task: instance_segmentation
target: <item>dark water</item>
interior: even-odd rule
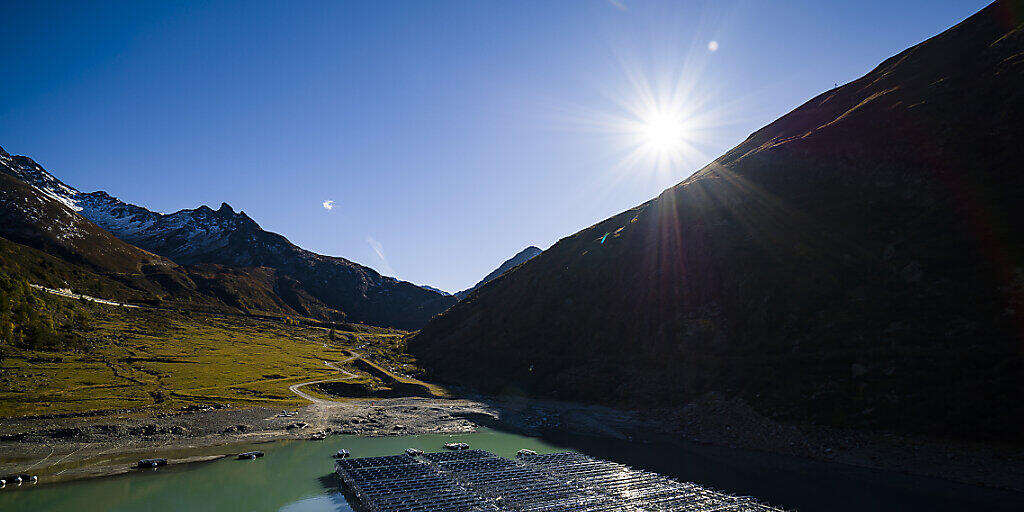
[[[681,480],[694,482],[733,494],[752,496],[774,505],[803,512],[927,511],[931,512],[964,511],[1005,511],[1024,512],[1024,494],[953,483],[944,480],[807,460],[800,458],[687,443],[649,444],[592,439],[553,434],[546,437],[549,441],[594,456],[657,472]]]
[[[267,456],[254,461],[222,460],[183,467],[166,467],[127,475],[50,485],[0,489],[0,511],[229,511],[344,512],[353,510],[339,491],[332,470],[331,452],[347,447],[355,457],[396,454],[411,446],[430,451],[440,450],[443,443],[455,440],[510,458],[521,448],[529,448],[542,453],[572,449],[738,494],[749,495],[791,509],[803,511],[948,511],[959,510],[1024,511],[1024,495],[990,490],[905,475],[864,470],[773,455],[695,445],[643,444],[554,435],[541,439],[482,429],[479,433],[454,436],[438,435],[380,438],[337,436],[321,442],[285,441],[261,445]]]

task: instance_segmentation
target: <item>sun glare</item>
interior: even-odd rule
[[[638,95],[641,99],[629,107],[630,116],[619,121],[620,130],[627,136],[622,142],[628,147],[628,154],[622,162],[628,168],[649,168],[667,176],[691,166],[701,158],[700,153],[694,145],[701,137],[707,120],[698,115],[694,115],[692,102],[687,101],[687,97],[678,93],[670,97],[657,100],[654,94],[646,94]]]
[[[620,159],[616,169],[622,171],[622,177],[636,177],[637,173],[645,173],[656,177],[659,186],[676,181],[706,162],[707,157],[701,149],[712,141],[716,131],[726,120],[723,111],[712,107],[713,90],[708,80],[700,78],[699,70],[667,72],[624,65],[626,79],[624,86],[608,94],[618,103],[619,112],[599,112],[589,121],[597,128],[615,136],[614,146]]]
[[[624,182],[638,183],[645,179],[653,183],[652,188],[663,187],[676,183],[709,162],[708,149],[720,150],[728,140],[723,140],[724,127],[731,124],[744,99],[721,101],[716,75],[708,73],[715,51],[719,49],[717,41],[710,41],[706,37],[697,37],[689,46],[685,42],[649,49],[633,50],[630,44],[613,44],[617,74],[600,77],[597,88],[607,103],[594,102],[595,108],[574,105],[553,107],[564,112],[574,128],[595,132],[603,136],[602,148],[608,151],[600,157],[614,163],[603,172],[608,193],[612,193]],[[677,53],[688,46],[690,53]],[[661,47],[672,48],[661,52]]]
[[[665,154],[680,150],[685,142],[685,121],[680,113],[658,109],[651,112],[642,118],[638,135],[641,139],[641,142],[657,153]]]

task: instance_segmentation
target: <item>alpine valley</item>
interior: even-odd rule
[[[466,290],[445,290],[392,278],[351,260],[307,251],[225,203],[163,214],[102,191],[82,192],[31,158],[0,151],[0,510],[526,511],[777,511],[907,511],[1024,511],[1024,0],[997,0],[984,8],[916,0],[919,5],[730,5],[721,32],[709,25],[719,2],[698,2],[476,3],[466,6],[325,2],[325,8],[247,5],[244,17],[213,2],[152,19],[172,35],[159,56],[193,48],[204,65],[181,61],[187,87],[149,75],[163,60],[109,56],[114,65],[142,62],[102,81],[104,94],[120,90],[120,77],[138,75],[191,103],[193,93],[214,105],[245,91],[244,111],[290,123],[259,123],[257,134],[287,133],[303,150],[242,136],[250,118],[227,113],[216,131],[293,161],[301,188],[253,186],[273,209],[342,187],[368,226],[421,251],[415,264],[460,281],[484,244],[526,246]],[[155,99],[98,115],[113,129],[136,117],[163,131],[139,144],[98,130],[93,136],[154,161],[149,176],[168,177],[181,147],[166,137],[180,125],[148,121],[176,110]],[[679,32],[693,20],[694,54],[665,68],[670,88],[642,71],[663,52],[651,52],[634,65],[592,35],[631,25],[631,43]],[[779,118],[763,126],[738,124],[698,169],[671,162],[672,181],[626,189],[730,122],[710,114],[735,109],[750,96]],[[590,95],[565,76],[593,77],[606,94],[582,120],[609,138],[554,134],[525,109],[522,91],[565,94],[566,113],[590,111]],[[265,155],[203,135],[205,145],[239,152],[206,161],[290,181]],[[12,121],[5,145],[94,149],[57,138],[47,116],[45,130]],[[622,194],[598,216],[585,215],[596,191]],[[290,228],[328,234],[332,219],[304,217]],[[238,190],[236,175],[210,172],[210,190]],[[603,80],[602,61],[620,65],[626,92]],[[14,16],[8,25],[26,39],[39,25]],[[229,61],[252,57],[259,73],[239,74]],[[31,82],[19,108],[33,112],[40,96]],[[128,475],[65,486],[65,480],[124,473]],[[146,24],[136,32],[149,46],[160,38]],[[76,45],[51,28],[63,55]],[[192,121],[189,141],[214,128]],[[577,38],[586,43],[578,56],[561,45]],[[185,21],[216,30],[171,31]],[[603,109],[638,118],[606,122]],[[654,5],[678,10],[679,17],[655,16]],[[215,120],[207,107],[188,112]],[[730,97],[723,105],[703,88]]]

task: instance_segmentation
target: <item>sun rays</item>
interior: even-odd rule
[[[693,144],[700,133],[701,126],[687,111],[682,101],[671,98],[661,101],[655,101],[634,110],[632,116],[621,120],[622,130],[627,138],[622,142],[631,148],[623,162],[632,168],[641,165],[648,165],[662,172],[670,172],[675,168],[694,162],[703,155]]]
[[[609,147],[616,159],[611,170],[613,183],[625,179],[649,179],[660,186],[667,186],[682,179],[709,162],[711,156],[706,149],[714,148],[719,129],[732,119],[713,100],[713,88],[710,82],[701,80],[700,66],[691,64],[675,72],[664,72],[620,62],[628,85],[613,93],[617,109],[590,115],[587,121],[593,129],[608,134]]]
[[[656,186],[668,186],[681,180],[709,162],[713,152],[719,150],[722,127],[737,121],[730,113],[735,110],[735,103],[716,96],[715,79],[705,72],[708,51],[701,45],[694,45],[694,50],[702,55],[692,55],[656,62],[647,57],[629,56],[625,52],[614,57],[618,76],[601,83],[599,89],[608,102],[599,109],[580,106],[560,108],[577,130],[600,135],[610,165],[601,181],[612,188],[624,180],[649,180]]]

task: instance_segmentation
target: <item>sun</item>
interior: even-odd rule
[[[716,149],[731,141],[723,138],[724,128],[733,123],[741,101],[723,102],[720,97],[716,79],[705,72],[707,55],[714,52],[702,52],[695,56],[682,55],[671,59],[671,55],[617,54],[618,74],[601,80],[599,85],[603,98],[598,98],[594,108],[579,106],[558,109],[569,112],[568,118],[575,128],[594,132],[602,136],[599,147],[612,165],[604,172],[610,184],[647,179],[660,188],[677,182],[708,162],[707,148]]]
[[[645,101],[639,102],[631,110],[631,119],[623,119],[621,126],[628,137],[629,153],[625,160],[628,166],[652,168],[670,175],[674,170],[687,165],[695,160],[698,152],[693,144],[698,137],[702,125],[698,117],[691,116],[692,111],[687,109],[688,103],[677,97],[662,102],[648,95]]]
[[[683,149],[687,138],[686,122],[682,114],[666,109],[654,109],[640,117],[638,125],[638,136],[642,145],[658,155],[664,156],[675,153]]]

